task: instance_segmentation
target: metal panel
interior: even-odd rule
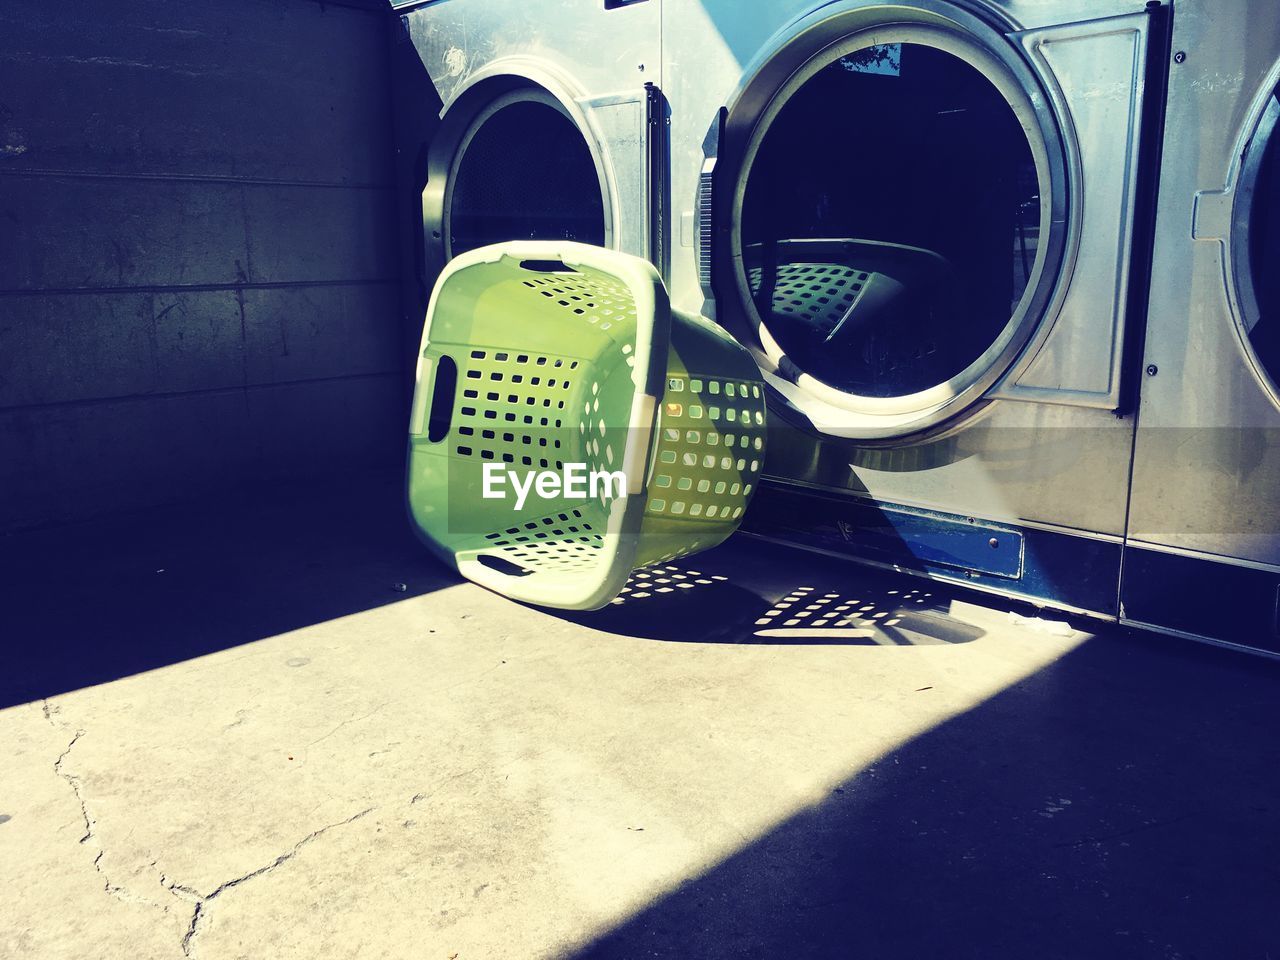
[[[869,564],[946,581],[1075,612],[1111,617],[1117,615],[1116,592],[1121,552],[1119,542],[1076,536],[1053,530],[992,525],[977,518],[907,511],[853,498],[817,495],[766,483],[744,522],[744,532]]]
[[[567,78],[587,99],[617,93],[643,92],[644,80],[660,82],[658,43],[658,3],[648,3],[607,11],[599,0],[482,0],[453,0],[406,11],[412,41],[446,108],[480,72],[496,63],[529,64],[534,71]]]
[[[891,445],[867,446],[813,435],[779,423],[771,434],[765,472],[770,476],[793,479],[882,501],[980,517],[1003,523],[1034,521],[1077,530],[1118,536],[1123,533],[1127,484],[1132,436],[1131,422],[1097,410],[1060,406],[1008,403],[990,405],[978,421],[939,437]]]
[[[1029,57],[1038,64],[1072,129],[1065,139],[1075,183],[1073,228],[1077,233],[1073,262],[1064,269],[1066,290],[1055,317],[1046,320],[1040,342],[1027,350],[1029,360],[1016,365],[991,396],[1113,409],[1118,405],[1129,265],[1139,157],[1138,144],[1142,106],[1148,18],[1144,13],[1026,32],[1018,36]]]
[[[1179,0],[1173,26],[1174,60],[1170,70],[1167,122],[1145,359],[1152,376],[1144,377],[1136,444],[1128,532],[1133,541],[1268,563],[1280,563],[1280,411],[1242,344],[1230,275],[1232,214],[1242,155],[1276,80],[1280,54],[1280,7],[1267,0]]]
[[[637,256],[648,257],[650,244],[649,201],[644,157],[647,147],[646,101],[643,90],[634,94],[603,97],[581,103],[588,110],[602,141],[607,147],[604,160],[608,167],[613,196],[614,243],[617,249]]]
[[[653,81],[645,84],[645,129],[646,151],[645,191],[646,195],[648,257],[665,281],[670,275],[671,218],[669,189],[670,149],[668,134],[670,121],[668,105],[660,88]]]
[[[969,577],[989,577],[1018,580],[1023,574],[1023,534],[1016,529],[991,524],[976,518],[965,518],[849,499],[839,504],[839,519],[827,520],[829,533],[851,552],[882,563],[924,569],[943,567]],[[785,513],[775,519],[785,524],[789,516]]]
[[[1262,569],[1162,551],[1130,547],[1125,550],[1122,616],[1125,622],[1154,627],[1182,635],[1206,638],[1280,654],[1280,569]]]
[[[1123,534],[1133,421],[1093,407],[996,401],[987,405],[973,421],[936,438],[871,446],[815,436],[775,418],[767,469],[771,475],[887,502],[1013,524],[1029,521],[1114,536]],[[718,112],[740,85],[747,65],[761,56],[775,33],[822,4],[801,0],[745,4],[740,0],[663,0],[665,90],[672,107],[672,204],[683,225],[693,223],[704,159],[704,142],[714,129]],[[1012,0],[1001,4],[966,3],[1007,33],[1019,33],[1134,13],[1140,6],[1130,2]],[[1083,132],[1095,132],[1103,120],[1125,131],[1130,118],[1123,105],[1137,102],[1131,82],[1136,45],[1130,17],[1117,37],[1128,36],[1129,50],[1117,60],[1114,78],[1130,78],[1128,94],[1109,88],[1105,109],[1081,121]],[[682,238],[673,258],[671,282],[673,305],[696,311],[704,304],[695,246]],[[1084,204],[1102,218],[1127,186],[1127,166],[1109,180],[1111,187],[1091,205],[1086,181]],[[1098,295],[1107,307],[1102,323],[1110,330],[1116,321],[1117,271],[1110,268]],[[1119,221],[1113,218],[1108,249],[1117,250]],[[720,321],[732,324],[731,306],[719,303]],[[1117,350],[1110,343],[1103,354],[1107,366]],[[1068,386],[1099,386],[1086,378]]]

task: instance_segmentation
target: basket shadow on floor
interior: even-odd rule
[[[938,586],[739,536],[712,551],[635,571],[619,597],[601,611],[559,613],[566,619],[603,632],[671,642],[801,645],[913,646],[970,642],[984,636],[985,630],[950,614],[952,596]]]

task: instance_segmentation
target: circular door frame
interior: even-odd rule
[[[982,398],[1053,318],[1053,307],[1070,264],[1069,247],[1075,243],[1071,205],[1074,165],[1068,162],[1069,125],[1056,114],[1038,76],[1017,47],[996,26],[950,3],[922,0],[892,3],[845,0],[823,6],[776,36],[747,70],[744,81],[728,105],[722,138],[715,146],[716,184],[712,214],[718,241],[713,247],[713,284],[720,297],[731,296],[742,321],[735,324],[724,308],[716,310],[722,323],[735,327],[769,379],[788,403],[825,434],[869,440],[898,440],[938,428],[949,429],[953,418],[982,410]],[[751,299],[743,263],[741,228],[742,203],[755,154],[784,103],[806,82],[840,57],[877,43],[920,43],[962,58],[994,85],[1023,128],[1035,162],[1040,195],[1040,243],[1032,273],[1020,302],[995,341],[975,360],[947,382],[913,394],[889,398],[864,397],[841,391],[799,370],[774,341]]]
[[[617,250],[618,238],[616,227],[619,217],[615,180],[607,148],[568,80],[549,69],[524,61],[498,61],[472,76],[441,111],[441,122],[428,150],[426,184],[422,192],[424,248],[431,274],[436,274],[452,258],[447,213],[451,204],[456,171],[472,139],[486,121],[502,108],[518,102],[536,102],[552,108],[564,115],[581,135],[595,165],[600,188],[604,221],[604,247]]]
[[[1280,137],[1280,63],[1276,63],[1268,73],[1246,116],[1241,135],[1232,151],[1227,183],[1231,198],[1230,234],[1224,241],[1227,248],[1223,257],[1223,273],[1230,313],[1238,345],[1254,378],[1273,404],[1280,409],[1280,376],[1266,367],[1253,345],[1250,333],[1250,324],[1260,319],[1260,311],[1253,285],[1249,243],[1254,195],[1263,158],[1271,138]]]

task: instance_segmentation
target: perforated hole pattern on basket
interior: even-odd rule
[[[591,568],[598,562],[597,554],[603,545],[603,538],[578,508],[523,522],[498,532],[486,534],[485,539],[495,552],[512,561],[528,568],[560,572],[571,572]]]
[[[659,417],[659,436],[647,511],[650,515],[719,522],[740,520],[762,468],[765,433],[765,404],[759,384],[740,380],[674,376],[668,379]]]
[[[583,432],[596,430],[604,423],[600,408],[600,373],[579,359],[510,349],[476,349],[460,359],[461,383],[455,406],[454,452],[457,456],[538,469],[564,469],[566,427],[578,421]],[[579,508],[558,512],[484,535],[492,552],[529,569],[569,573],[594,567],[604,539]],[[588,326],[622,344],[621,352],[628,366],[634,366],[635,305],[626,285],[610,277],[571,273],[531,275],[520,282],[533,295],[549,300]],[[618,468],[612,447],[593,441],[588,445],[589,469]],[[568,408],[584,374],[592,378],[582,414]]]
[[[554,432],[563,426],[566,404],[580,364],[578,360],[522,352],[473,349],[458,364],[463,370],[457,396],[452,442],[456,456],[544,469],[562,469],[561,440]]]
[[[566,416],[566,405],[582,364],[578,359],[533,353],[512,349],[470,349],[465,357],[455,358],[461,371],[461,387],[455,403],[455,455],[542,469],[563,469],[562,440],[548,435],[573,419]],[[610,277],[572,273],[533,275],[521,282],[531,295],[547,298],[598,331],[617,331],[627,342],[624,348],[629,366],[635,362],[630,344],[635,322],[635,304],[625,285]]]
[[[548,299],[601,330],[608,331],[621,322],[628,321],[624,326],[628,340],[636,317],[634,300],[625,284],[611,277],[576,273],[554,273],[531,277],[522,281],[528,289]]]
[[[802,318],[829,333],[848,310],[869,278],[868,272],[837,264],[785,263],[777,266],[771,306],[772,313]],[[753,268],[747,273],[753,295],[758,295],[764,274],[762,268]]]
[[[623,410],[615,408],[613,412],[615,417],[625,412],[627,422],[608,423],[609,401],[603,394],[610,386],[604,377],[595,376],[582,392],[582,408],[578,425],[582,454],[589,472],[611,473],[622,470],[631,427],[629,422],[630,404]],[[634,353],[629,343],[622,348],[628,368],[634,366]],[[597,501],[606,508],[610,501],[609,491],[602,486]],[[630,388],[629,377],[623,385]],[[616,391],[618,384],[614,383],[612,386]]]

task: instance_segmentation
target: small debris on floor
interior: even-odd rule
[[[1076,632],[1066,621],[1051,620],[1035,616],[1029,617],[1010,611],[1008,615],[1009,621],[1012,625],[1028,628],[1036,632],[1059,637],[1070,637]]]

